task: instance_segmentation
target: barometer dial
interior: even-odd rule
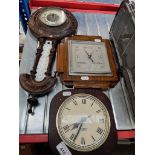
[[[58,26],[64,24],[67,19],[67,17],[64,11],[56,8],[52,8],[54,9],[45,10],[45,11],[41,13],[40,17],[39,17],[42,22],[46,25],[51,26]]]
[[[89,41],[77,41],[71,40],[69,43],[69,72],[70,75],[77,74],[96,74],[101,75],[105,74],[109,74],[113,73],[111,71],[109,60],[105,43],[101,42]]]

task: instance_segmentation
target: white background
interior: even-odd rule
[[[136,155],[155,155],[155,1],[153,0],[136,0],[136,61]],[[0,154],[10,155],[9,154],[15,155],[18,154],[19,147],[19,130],[18,132],[19,124],[19,99],[18,95],[19,81],[19,41],[19,9],[18,0],[11,1],[1,1],[0,18],[0,116]]]

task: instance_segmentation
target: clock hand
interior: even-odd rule
[[[84,120],[90,117],[91,117],[91,115],[87,115],[89,116],[83,118],[83,116],[80,121],[76,123],[70,124],[69,127],[73,126],[71,130],[78,128],[79,126],[82,122]]]
[[[74,125],[71,130],[78,128],[80,123],[74,123]]]
[[[76,140],[77,136],[78,136],[83,124],[87,119],[88,118],[92,116],[90,115],[87,117],[81,118],[80,122],[82,123],[80,123],[77,125],[81,124],[80,125],[76,134],[73,140],[74,142]],[[81,122],[81,121],[82,121],[83,122]]]
[[[83,120],[85,118],[82,117],[79,122],[71,124],[74,125],[72,129],[70,130],[72,130],[79,127],[79,126]]]
[[[75,142],[76,139],[79,134],[80,131],[83,124],[83,122],[82,122],[79,127],[77,132],[73,140]]]

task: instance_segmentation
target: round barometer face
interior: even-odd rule
[[[75,34],[77,29],[78,24],[76,19],[73,14],[69,11],[63,8],[55,7],[42,7],[34,12],[29,20],[28,25],[31,32],[36,38],[48,38],[52,39],[59,40],[59,41],[65,37]]]
[[[78,93],[69,97],[65,100],[64,100],[59,109],[57,113],[56,120],[56,124],[57,130],[59,135],[66,145],[67,145],[71,148],[77,151],[88,152],[96,149],[100,147],[106,140],[109,134],[111,125],[110,118],[109,114],[106,108],[102,102],[94,96],[89,94],[83,93]]]
[[[55,8],[51,8],[51,9],[46,10],[41,13],[40,17],[39,17],[42,22],[46,25],[51,26],[58,26],[64,24],[67,18],[67,17],[64,11],[60,9]]]

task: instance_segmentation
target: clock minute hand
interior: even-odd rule
[[[74,142],[76,140],[77,136],[78,136],[83,124],[83,122],[82,122],[79,127],[77,132],[73,140]]]

